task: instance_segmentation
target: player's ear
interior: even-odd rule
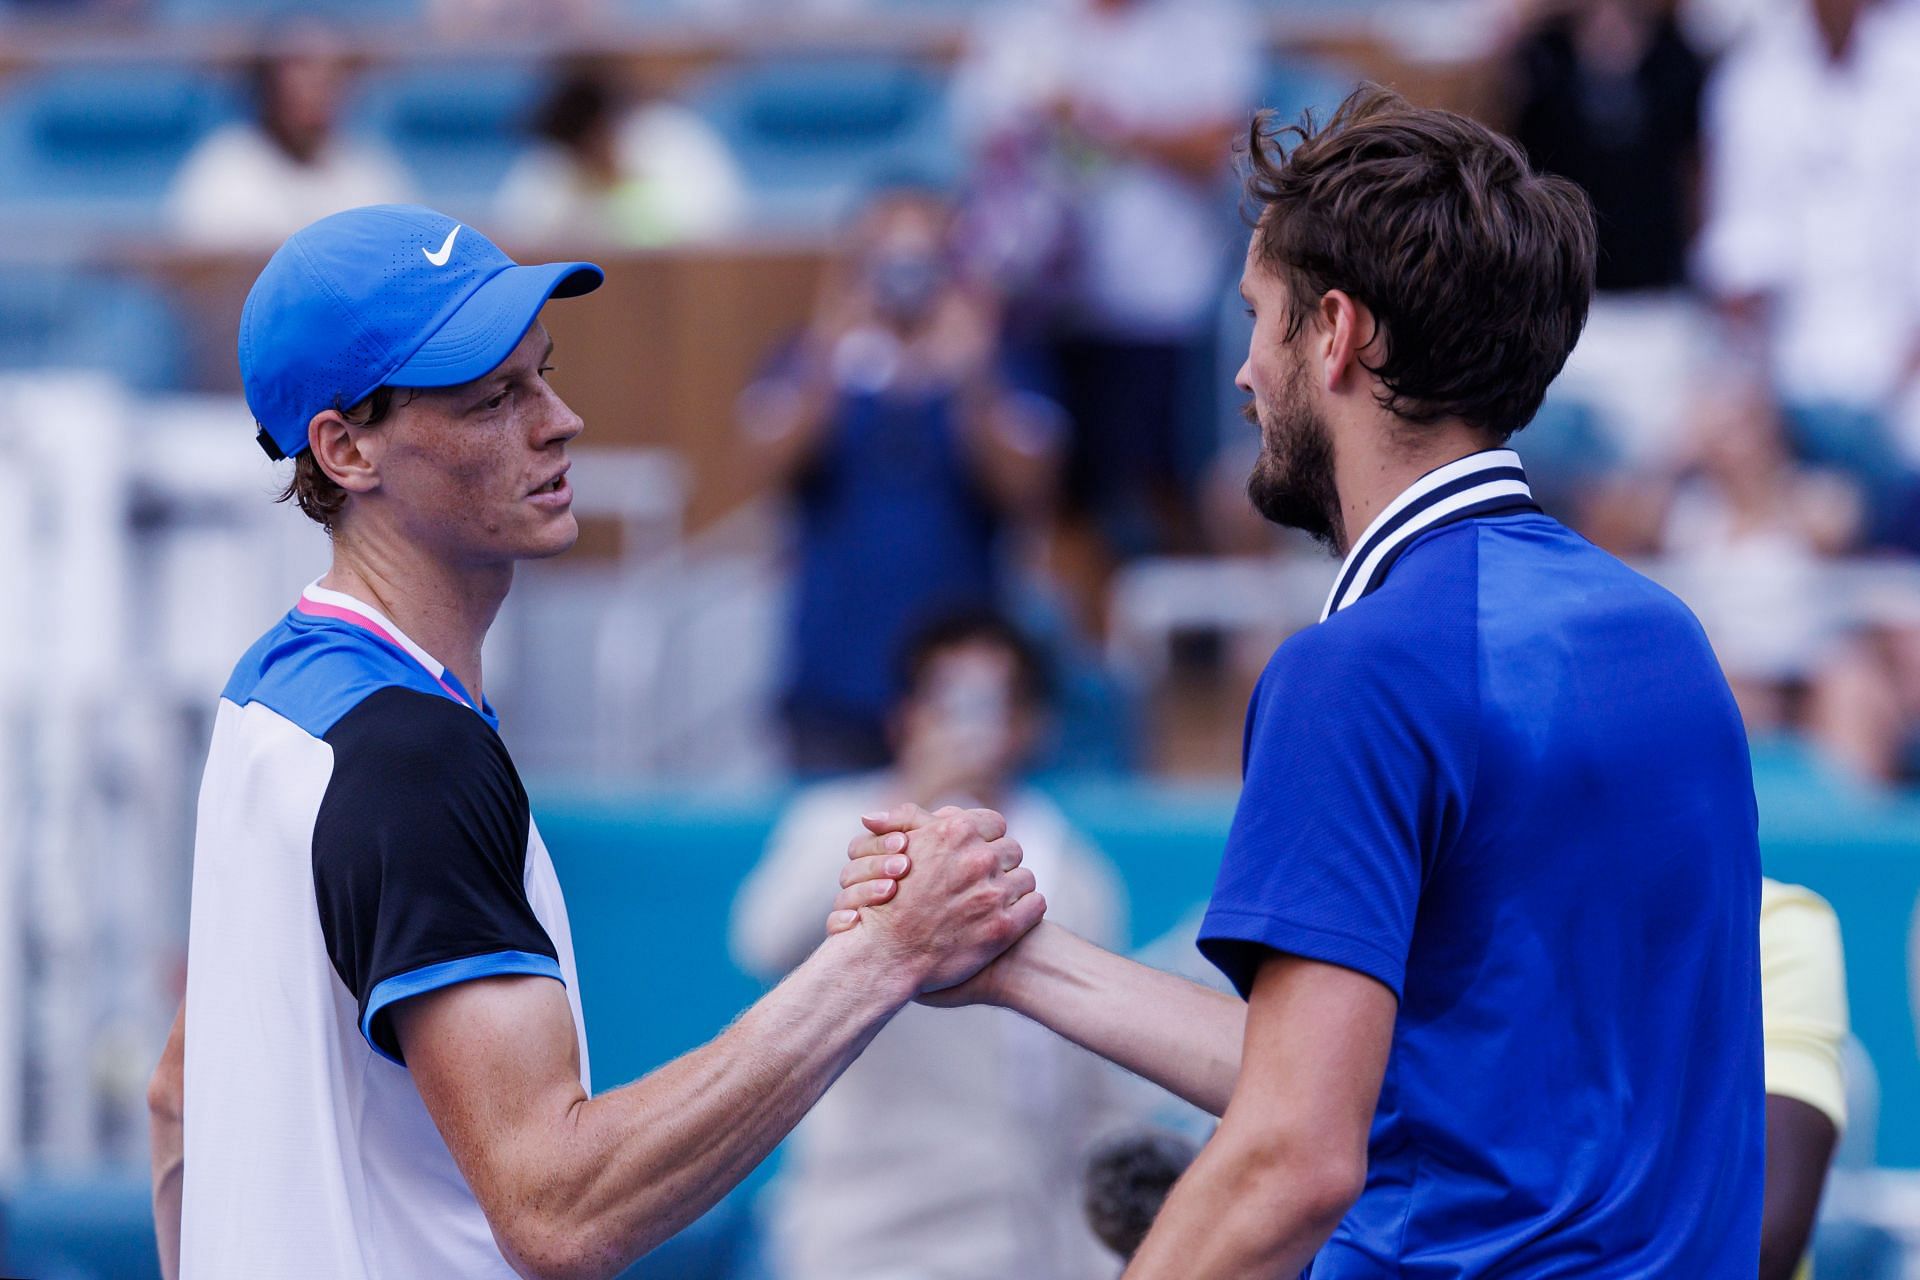
[[[368,493],[379,487],[378,462],[362,449],[363,429],[354,427],[338,410],[328,409],[314,415],[309,424],[309,445],[319,466],[341,488],[352,493]]]
[[[1362,361],[1377,336],[1377,323],[1369,308],[1341,289],[1333,289],[1323,294],[1319,303],[1315,329],[1324,363],[1324,384],[1327,391],[1338,391],[1349,378],[1366,374]]]

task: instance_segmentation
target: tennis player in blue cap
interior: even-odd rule
[[[577,538],[566,449],[583,425],[547,382],[553,344],[537,317],[549,299],[591,292],[603,274],[588,262],[518,266],[475,229],[426,208],[378,205],[328,217],[293,235],[264,268],[241,314],[238,357],[261,448],[294,464],[285,495],[332,535],[333,566],[241,659],[220,701],[198,810],[186,1001],[152,1087],[157,1211],[164,1263],[189,1278],[609,1276],[698,1216],[762,1159],[888,1018],[921,992],[960,982],[1035,924],[1045,907],[997,815],[948,811],[931,841],[917,831],[915,882],[867,927],[833,939],[711,1044],[631,1085],[594,1098],[563,893],[483,689],[481,645],[520,561],[565,552]]]

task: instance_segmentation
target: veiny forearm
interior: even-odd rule
[[[1247,1007],[1234,997],[1108,952],[1056,925],[1044,922],[1007,956],[997,1000],[1089,1050],[1161,1086],[1214,1115],[1223,1115],[1239,1073]]]
[[[160,1265],[164,1280],[177,1280],[179,1267],[184,1160],[183,1092],[184,1042],[184,1003],[175,1020],[148,1091],[152,1185],[152,1207]]]
[[[843,962],[852,944],[834,939],[713,1041],[626,1087],[592,1099],[578,1098],[547,1130],[542,1150],[527,1153],[521,1193],[535,1198],[529,1217],[543,1225],[535,1240],[552,1240],[558,1254],[586,1258],[584,1268],[549,1268],[540,1257],[522,1257],[521,1266],[534,1274],[612,1275],[677,1232],[717,1202],[776,1146],[910,995]]]

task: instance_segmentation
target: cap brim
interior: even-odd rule
[[[389,385],[408,387],[451,387],[481,378],[502,363],[513,351],[550,298],[578,296],[595,290],[605,278],[600,268],[585,261],[508,267],[482,283],[438,330],[405,363],[382,381]]]

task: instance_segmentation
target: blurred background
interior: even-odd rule
[[[416,199],[473,223],[523,260],[588,256],[608,269],[600,292],[549,310],[558,388],[588,422],[573,474],[585,536],[569,557],[524,568],[488,647],[487,684],[569,894],[599,1088],[620,1084],[710,1036],[786,966],[815,924],[862,796],[988,794],[1036,814],[1085,931],[1183,966],[1232,810],[1246,694],[1276,642],[1315,619],[1335,567],[1320,551],[1262,526],[1243,497],[1255,440],[1232,384],[1248,335],[1234,286],[1246,240],[1229,153],[1254,108],[1327,111],[1361,77],[1486,120],[1591,192],[1601,218],[1600,294],[1587,332],[1537,420],[1515,440],[1546,509],[1679,592],[1702,617],[1748,717],[1768,874],[1815,888],[1838,910],[1848,962],[1850,1123],[1822,1213],[1821,1276],[1900,1276],[1920,1244],[1920,1064],[1913,1007],[1920,840],[1920,0],[226,0],[0,0],[0,673],[0,1271],[66,1278],[155,1275],[146,1205],[144,1087],[182,990],[195,789],[216,699],[233,661],[326,566],[325,535],[283,506],[239,395],[234,333],[246,287],[285,234],[339,207]],[[811,1135],[634,1275],[796,1277],[835,1242],[818,1217],[831,1134]],[[938,1109],[937,1056],[895,1063]],[[1069,1183],[1080,1155],[1061,1126],[1041,1132]],[[1054,1185],[1054,1213],[1077,1214],[1077,1187]]]

